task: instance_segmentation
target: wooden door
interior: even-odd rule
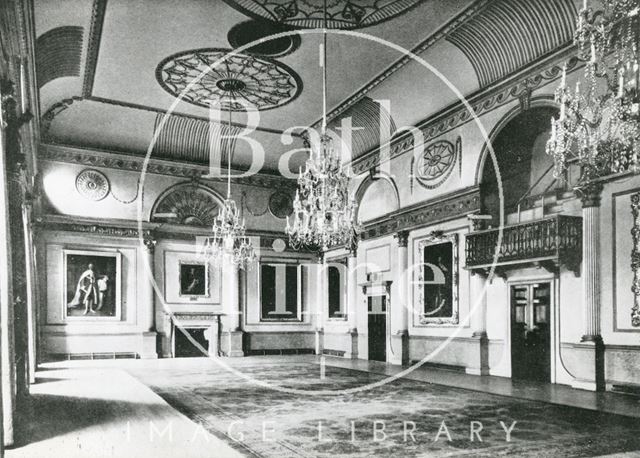
[[[550,329],[549,322],[551,302],[551,283],[536,283],[511,286],[511,348],[512,378],[539,381],[550,382],[550,360],[551,356],[550,339]]]
[[[386,313],[386,296],[368,296],[368,359],[371,360],[386,362],[386,336],[387,332]]]

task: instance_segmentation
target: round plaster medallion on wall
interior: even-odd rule
[[[269,57],[260,57],[238,54],[234,54],[224,58],[234,50],[217,48],[205,48],[186,51],[170,56],[161,61],[156,70],[156,77],[160,85],[170,94],[194,105],[209,108],[213,105],[225,111],[246,111],[247,107],[238,100],[243,100],[251,109],[266,110],[280,107],[294,100],[302,92],[302,80],[291,68]]]
[[[293,202],[292,198],[289,194],[282,192],[276,192],[271,195],[269,202],[269,210],[274,216],[278,218],[283,219],[290,215],[293,211]]]
[[[80,195],[89,200],[95,201],[99,201],[105,198],[109,194],[110,186],[108,179],[102,172],[92,169],[85,169],[78,174],[76,178],[76,188]]]
[[[453,144],[447,141],[438,141],[428,146],[415,162],[415,168],[414,173],[417,180],[422,186],[431,189],[441,185],[450,175],[454,167],[456,160],[457,152]]]
[[[273,241],[272,246],[273,250],[278,253],[285,251],[286,247],[286,243],[283,239],[279,238]]]

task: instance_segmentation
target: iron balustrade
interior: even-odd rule
[[[554,215],[543,219],[505,226],[495,265],[513,264],[548,261],[552,261],[557,265],[564,264],[576,272],[579,267],[582,254],[582,218],[574,216]],[[489,268],[494,264],[494,259],[498,242],[499,228],[492,228],[469,233],[466,237],[466,268],[471,270]]]

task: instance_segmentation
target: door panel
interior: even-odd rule
[[[550,382],[550,330],[549,323],[551,300],[551,283],[536,283],[536,284],[511,285],[511,346],[512,378]]]
[[[368,359],[371,360],[386,362],[386,296],[368,296]]]

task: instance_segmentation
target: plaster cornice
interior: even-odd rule
[[[62,145],[40,144],[38,155],[40,160],[76,164],[120,170],[138,172],[143,171],[144,157],[104,151],[91,150],[75,147]],[[208,174],[210,170],[207,166],[175,162],[166,160],[150,158],[146,168],[146,173],[158,175],[166,175],[185,178],[197,178],[205,182],[226,182],[226,177],[212,178],[203,178],[202,176]],[[259,173],[251,176],[231,178],[237,184],[275,189],[283,187],[293,189],[296,185],[296,181],[279,176]]]

